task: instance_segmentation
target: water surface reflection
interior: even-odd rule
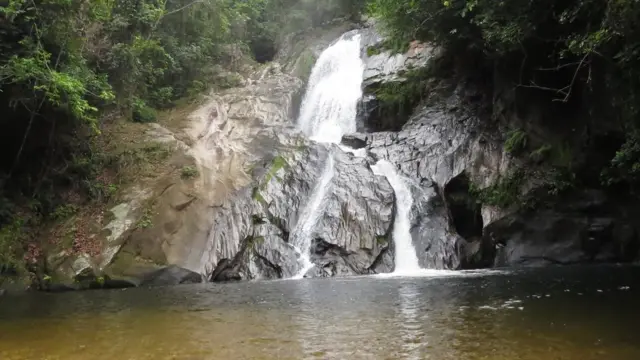
[[[34,294],[0,299],[0,359],[132,360],[199,359],[430,359],[445,360],[476,359],[509,360],[522,359],[613,360],[640,359],[636,330],[639,318],[636,309],[640,296],[640,269],[627,267],[600,267],[594,268],[540,269],[488,276],[431,278],[374,278],[322,279],[176,287],[156,289],[137,289],[59,294]]]

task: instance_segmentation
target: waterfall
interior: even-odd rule
[[[334,162],[333,157],[329,155],[324,168],[322,176],[313,190],[311,198],[307,205],[303,209],[300,219],[292,234],[292,244],[299,252],[302,268],[294,278],[302,278],[313,266],[309,257],[309,250],[311,242],[311,238],[314,227],[318,219],[322,214],[324,200],[334,174]]]
[[[305,97],[302,103],[298,124],[300,129],[313,140],[326,143],[340,143],[343,134],[356,132],[357,101],[362,97],[362,87],[364,65],[360,57],[360,35],[347,33],[321,54],[312,71],[309,81]]]
[[[414,275],[422,272],[419,265],[415,249],[413,245],[410,230],[410,220],[411,208],[413,204],[413,197],[410,189],[403,178],[399,175],[393,165],[389,162],[385,160],[381,160],[371,167],[374,174],[385,176],[388,180],[394,191],[396,199],[396,213],[394,222],[392,235],[395,247],[395,255],[394,262],[395,264],[394,275]]]
[[[307,90],[301,106],[300,115],[297,122],[300,130],[312,140],[322,143],[339,144],[344,133],[356,132],[357,103],[362,95],[362,87],[364,64],[360,57],[360,34],[346,33],[323,52],[314,66],[307,86]],[[315,225],[321,217],[334,173],[334,161],[329,148],[329,154],[324,167],[322,175],[314,188],[309,202],[304,208],[298,221],[292,233],[292,244],[300,255],[299,261],[301,269],[294,278],[302,278],[313,266],[309,257],[311,239]]]

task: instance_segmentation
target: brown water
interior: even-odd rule
[[[640,316],[637,310],[640,303],[640,268],[599,267],[539,269],[497,275],[430,278],[383,279],[372,277],[241,283],[221,285],[182,286],[167,288],[80,292],[63,294],[37,294],[0,298],[0,359],[68,360],[263,359],[376,359],[499,360],[534,359],[539,360],[640,359],[640,336],[637,332]]]

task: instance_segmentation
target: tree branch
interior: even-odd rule
[[[530,85],[526,85],[520,84],[516,86],[518,87],[531,88],[554,92],[563,96],[562,98],[554,99],[552,101],[568,102],[570,97],[577,78],[578,74],[583,67],[588,57],[592,53],[586,53],[580,61],[561,65],[555,68],[540,68],[537,70],[549,71],[558,70],[565,67],[575,65],[577,64],[577,67],[573,75],[571,82],[567,86],[560,88],[553,88],[539,85],[532,81]],[[589,67],[589,77],[587,81],[590,82],[591,80],[591,70]]]

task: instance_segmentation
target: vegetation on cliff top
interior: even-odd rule
[[[576,181],[589,182],[584,186],[607,186],[615,184],[626,191],[636,192],[640,183],[640,153],[639,149],[640,109],[640,29],[636,25],[640,12],[640,3],[630,0],[505,1],[491,0],[371,0],[369,10],[380,21],[391,44],[405,44],[413,40],[429,41],[442,46],[457,63],[475,64],[467,72],[483,72],[490,75],[484,78],[497,91],[505,91],[505,83],[515,94],[515,104],[520,114],[541,111],[543,120],[533,125],[526,115],[522,130],[509,134],[507,146],[512,155],[524,157],[529,147],[531,158],[540,158],[551,149],[568,149],[572,152],[570,161],[550,164],[561,172],[572,172]],[[526,133],[527,129],[545,129],[547,134],[556,132],[560,137],[556,143],[547,143]],[[501,116],[494,108],[494,119]]]

